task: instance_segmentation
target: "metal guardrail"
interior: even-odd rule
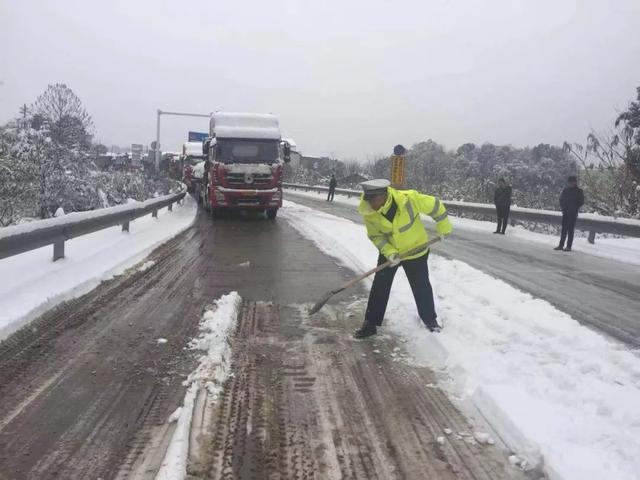
[[[64,257],[65,241],[110,227],[121,225],[123,232],[129,232],[130,222],[143,216],[150,214],[157,219],[158,210],[167,207],[171,211],[174,203],[181,201],[186,196],[186,189],[182,191],[142,202],[85,212],[72,213],[64,216],[0,229],[0,259],[5,258],[49,245],[53,245],[53,262]]]
[[[632,237],[640,237],[640,221],[631,219],[597,216],[590,214],[583,214],[578,217],[576,228],[580,230],[589,232],[588,241],[594,243],[596,233],[609,233]],[[556,225],[561,225],[562,219],[561,211],[538,210],[518,207],[511,207],[510,212],[510,220],[526,221]],[[494,217],[496,213],[495,205],[452,201],[444,201],[448,211]],[[283,187],[295,190],[312,191],[320,193],[327,193],[330,188],[322,186],[312,186],[289,183],[283,183]],[[336,188],[334,193],[351,197],[361,195],[362,191]]]

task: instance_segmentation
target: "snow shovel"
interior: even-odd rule
[[[379,271],[383,270],[391,265],[391,261],[387,259],[387,261],[372,269],[359,275],[336,289],[331,290],[324,294],[321,298],[309,311],[309,315],[312,315],[316,313],[335,295],[349,288],[360,281]],[[401,259],[417,254],[425,250],[442,239],[441,237],[435,236],[426,243],[399,255]]]

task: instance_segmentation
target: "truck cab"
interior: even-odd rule
[[[237,113],[216,112],[211,118],[210,127],[210,137],[203,143],[206,153],[205,180],[206,186],[203,190],[202,204],[215,216],[224,210],[251,210],[265,212],[269,219],[275,219],[278,210],[282,205],[282,179],[284,163],[289,161],[290,150],[287,143],[282,143],[278,120],[273,114]]]
[[[182,153],[180,157],[180,163],[182,175],[182,181],[187,187],[188,193],[194,193],[196,188],[195,182],[198,180],[194,178],[193,171],[193,167],[198,163],[204,161],[205,157],[202,142],[196,142],[191,141],[183,143]]]

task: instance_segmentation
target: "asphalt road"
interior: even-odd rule
[[[131,270],[76,300],[56,308],[0,344],[0,479],[153,479],[166,450],[167,417],[181,404],[186,389],[182,382],[195,365],[194,354],[184,347],[198,333],[198,323],[205,306],[221,295],[237,289],[244,299],[242,316],[232,344],[231,374],[217,404],[203,418],[211,416],[208,427],[195,436],[201,455],[190,463],[190,478],[276,479],[331,478],[490,479],[523,478],[521,473],[508,465],[507,452],[496,446],[481,446],[462,433],[472,431],[469,421],[437,387],[433,372],[402,361],[402,347],[389,338],[357,343],[349,336],[362,319],[362,301],[326,309],[311,320],[303,306],[350,275],[282,220],[244,219],[212,221],[202,212],[194,226],[153,252],[149,258],[156,263],[146,271]],[[352,294],[363,300],[366,292],[355,290]],[[455,433],[447,436],[443,429],[452,428]]]
[[[463,261],[532,295],[546,300],[575,319],[635,348],[640,347],[640,267],[575,251],[570,253],[557,252],[544,245],[509,237],[508,231],[506,236],[492,235],[492,225],[488,224],[487,233],[456,228],[451,238],[434,249],[434,253]],[[320,199],[316,200],[287,191],[286,199],[358,222],[362,220],[353,207],[339,203],[329,203]]]

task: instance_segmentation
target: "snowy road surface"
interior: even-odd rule
[[[430,260],[430,275],[433,281],[439,318],[446,328],[435,336],[419,325],[411,289],[402,270],[394,283],[383,329],[406,341],[407,351],[415,361],[441,370],[440,385],[446,385],[451,392],[473,403],[512,450],[525,457],[532,464],[542,466],[551,479],[580,480],[599,480],[606,477],[621,480],[637,480],[640,469],[640,426],[638,412],[640,401],[640,357],[626,346],[586,327],[544,301],[531,296],[462,262],[433,255]],[[364,226],[323,212],[287,202],[283,215],[295,228],[342,264],[357,271],[367,270],[377,256],[377,250],[366,237]]]
[[[576,251],[569,253],[551,251],[551,245],[511,237],[508,229],[505,237],[491,234],[494,225],[486,223],[486,231],[481,233],[476,226],[470,228],[454,224],[454,234],[450,240],[437,247],[437,254],[460,260],[535,296],[546,300],[582,323],[596,328],[634,347],[640,347],[640,266]],[[310,206],[361,223],[361,219],[353,206],[340,202],[328,203],[319,197],[287,191],[286,197],[300,204]],[[509,305],[505,303],[504,308],[508,309]]]
[[[484,444],[493,433],[478,419],[463,415],[437,386],[436,374],[427,368],[410,364],[403,344],[390,335],[370,342],[354,342],[349,335],[362,319],[364,290],[353,290],[354,297],[309,319],[303,306],[350,275],[284,221],[270,222],[260,218],[212,221],[202,213],[193,226],[154,251],[138,268],[130,269],[87,294],[49,312],[0,343],[0,479],[151,478],[167,463],[166,452],[189,452],[188,467],[199,478],[444,478],[486,479],[523,478],[521,471],[511,466],[501,445]],[[224,360],[230,370],[221,386],[212,366],[209,391],[220,393],[212,404],[182,383],[198,365],[198,352],[187,348],[198,335],[213,301],[235,290],[244,299],[235,332],[228,339],[232,357]],[[181,413],[193,405],[192,423]],[[219,361],[226,350],[218,350]]]

